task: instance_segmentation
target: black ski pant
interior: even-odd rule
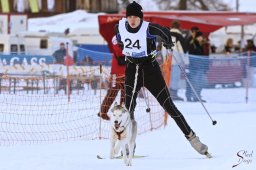
[[[176,123],[182,131],[186,137],[192,131],[190,127],[182,114],[176,107],[171,99],[170,94],[163,77],[159,65],[156,61],[148,61],[150,62],[145,62],[137,64],[129,62],[128,61],[126,65],[125,86],[125,104],[131,115],[131,118],[134,119],[134,112],[136,104],[136,99],[139,91],[143,86],[147,88],[156,99],[166,112],[174,119]],[[138,73],[136,76],[136,69]]]

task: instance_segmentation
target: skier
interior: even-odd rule
[[[143,16],[142,7],[134,1],[126,6],[126,18],[121,19],[116,26],[116,37],[122,48],[123,53],[126,58],[125,87],[125,103],[126,107],[130,112],[132,120],[134,117],[134,112],[136,104],[136,99],[139,91],[143,86],[147,88],[158,101],[164,109],[175,121],[194,149],[201,154],[210,157],[207,146],[201,142],[196,134],[190,127],[180,111],[176,107],[171,99],[170,94],[163,77],[158,63],[155,58],[156,54],[156,46],[155,42],[157,34],[164,40],[164,45],[167,49],[171,49],[173,45],[171,38],[171,33],[168,29],[156,24],[150,23],[143,20]]]

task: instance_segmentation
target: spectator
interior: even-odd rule
[[[194,41],[196,34],[199,30],[200,29],[196,26],[192,26],[194,27],[191,27],[190,34],[185,38],[188,44],[192,44]]]
[[[60,44],[60,48],[53,53],[53,57],[55,58],[54,64],[59,64],[63,65],[65,64],[66,50],[65,45],[62,41]],[[66,92],[64,93],[68,92],[65,90],[67,90],[66,85],[67,87],[67,79],[65,78],[61,78],[59,81],[59,86],[58,90],[64,89],[63,90]],[[71,90],[71,85],[70,87],[70,92]]]
[[[60,48],[53,53],[53,57],[55,58],[55,62],[53,63],[58,64],[64,64],[64,59],[66,55],[66,50],[65,45],[62,41],[62,43],[60,43]]]
[[[228,55],[234,52],[235,50],[233,42],[233,39],[232,38],[228,38],[224,47],[224,53]]]
[[[239,53],[243,51],[243,49],[241,47],[241,40],[237,41],[237,44],[234,45],[234,48],[235,52]]]
[[[89,56],[86,55],[83,60],[82,60],[80,64],[84,66],[92,66],[93,64],[93,59]]]
[[[250,86],[255,87],[256,87],[255,73],[256,71],[256,46],[255,46],[253,41],[252,39],[248,39],[247,42],[247,46],[246,44],[245,50],[246,50],[248,54],[246,54],[251,56],[249,56],[250,58],[250,64],[249,62],[250,70],[250,74],[249,72],[250,78]]]
[[[208,59],[204,58],[205,53],[204,52],[203,37],[203,33],[199,31],[200,32],[197,32],[194,40],[192,44],[190,44],[189,49],[189,72],[188,76],[197,94],[203,103],[206,100],[202,100],[201,97],[201,92],[205,83],[205,74],[208,69]],[[192,90],[192,89],[189,84],[187,84],[186,91],[186,93],[187,101],[194,102],[200,101],[199,100],[196,95]]]
[[[211,47],[209,39],[207,37],[203,36],[202,47],[203,45],[203,51],[204,55],[209,56],[211,51]]]
[[[185,42],[185,38],[184,38],[180,29],[180,23],[178,20],[174,20],[172,23],[170,31],[171,33],[172,42],[174,42],[173,53],[174,57],[172,57],[172,63],[170,85],[170,92],[171,98],[174,100],[178,100],[183,101],[185,100],[180,97],[179,97],[177,93],[178,93],[179,86],[181,79],[181,71],[178,64],[183,65],[185,64],[185,54],[183,54],[187,52],[187,46]],[[177,63],[176,61],[177,59]]]
[[[215,54],[216,52],[217,47],[213,44],[211,46],[210,44],[211,53]]]
[[[246,44],[245,50],[248,51],[256,52],[256,47],[252,39],[248,39],[247,42],[247,46]]]
[[[125,92],[124,91],[125,71],[125,58],[123,54],[122,55],[122,51],[118,44],[115,35],[112,40],[113,54],[111,66],[111,70],[110,87],[108,90],[106,95],[101,105],[100,111],[98,114],[98,116],[102,117],[104,119],[109,120],[109,116],[107,114],[119,91],[121,91],[120,104],[123,103],[124,103],[124,96]]]

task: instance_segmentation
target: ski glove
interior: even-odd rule
[[[116,56],[117,62],[118,60],[118,65],[122,66],[125,65],[126,65],[125,57],[123,56],[119,57],[121,56]]]

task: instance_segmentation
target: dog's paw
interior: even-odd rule
[[[114,154],[115,156],[114,152],[114,151],[115,150],[111,149],[109,157],[110,159],[114,159]]]
[[[117,155],[118,154],[120,150],[120,146],[118,144],[114,149],[114,154]]]
[[[126,166],[132,166],[132,161],[129,159],[127,159],[126,164]]]
[[[127,157],[123,156],[123,160],[126,165],[128,164],[128,160]]]
[[[119,152],[119,148],[115,148],[114,153],[116,156]]]
[[[114,159],[114,155],[111,154],[109,157],[110,159]]]
[[[132,160],[127,157],[123,156],[125,157],[123,158],[124,160],[125,165],[126,163],[126,166],[132,166]]]

